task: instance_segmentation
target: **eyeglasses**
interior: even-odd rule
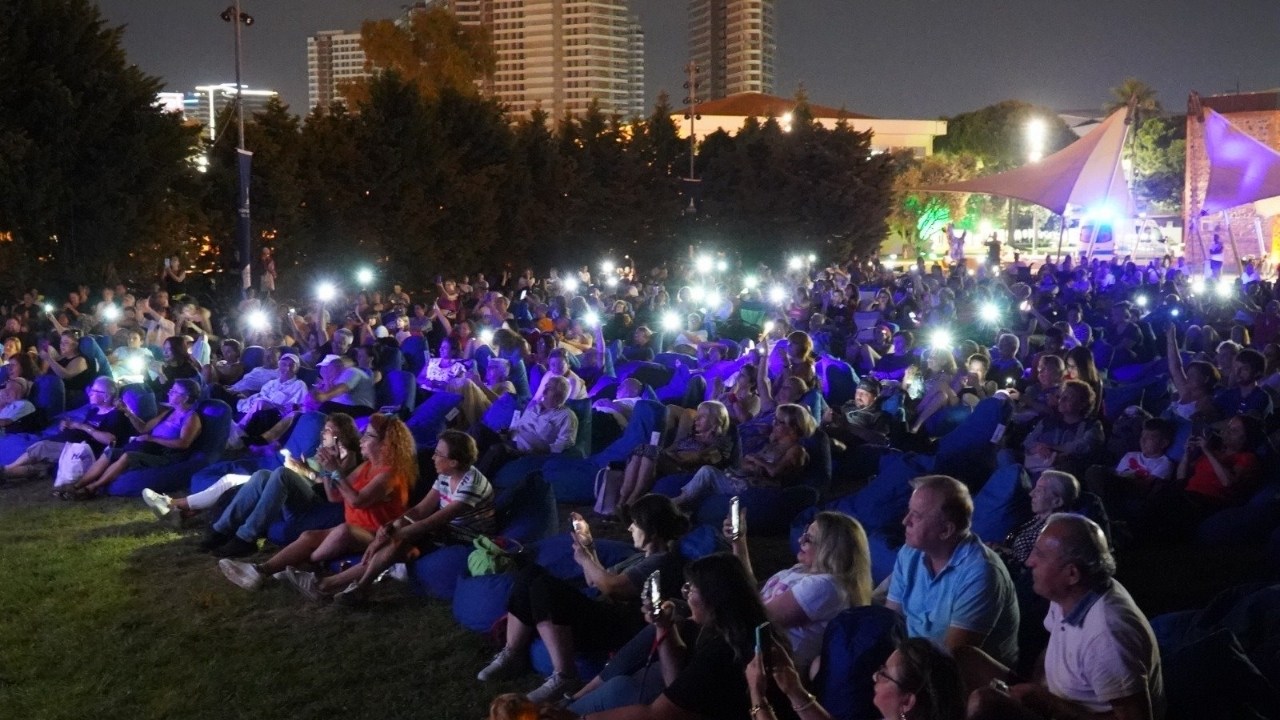
[[[695,588],[692,582],[687,581],[682,585],[681,590],[682,596],[687,599],[692,593],[695,589]]]
[[[903,683],[895,678],[888,674],[886,666],[883,665],[873,673],[873,683],[882,680],[887,680],[889,681],[899,688],[899,690],[905,691],[905,687]]]
[[[447,459],[445,460],[451,459],[446,453],[442,453],[438,451],[433,451],[433,457],[436,458]]]

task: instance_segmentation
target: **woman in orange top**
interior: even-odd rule
[[[346,522],[330,529],[308,531],[263,563],[255,564],[229,559],[219,561],[219,568],[230,581],[247,590],[259,590],[266,578],[278,574],[285,581],[298,574],[294,566],[323,562],[344,556],[364,552],[379,527],[401,516],[407,508],[409,492],[417,477],[416,447],[412,436],[402,421],[394,416],[374,414],[361,438],[360,449],[366,461],[344,478],[340,476],[325,481],[325,492],[331,502],[344,502]]]

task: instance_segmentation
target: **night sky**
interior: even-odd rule
[[[1275,0],[1108,0],[931,0],[780,0],[778,7],[778,95],[791,96],[802,82],[813,102],[884,117],[930,117],[952,115],[1006,99],[1022,99],[1060,110],[1097,109],[1109,99],[1108,89],[1133,75],[1154,86],[1167,109],[1182,110],[1188,89],[1206,94],[1271,89],[1280,86],[1280,3]],[[217,17],[229,0],[98,0],[108,23],[127,25],[124,44],[131,60],[146,72],[163,78],[169,90],[182,91],[203,83],[233,80],[232,28]],[[307,112],[305,39],[319,29],[357,30],[362,19],[394,17],[408,0],[242,0],[244,10],[255,16],[256,24],[245,31],[244,76],[248,87],[278,89],[296,113]],[[678,103],[687,47],[685,0],[631,0],[646,30],[646,71],[649,102],[665,87]]]

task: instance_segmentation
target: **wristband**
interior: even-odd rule
[[[753,719],[759,712],[766,709],[772,713],[772,709],[771,705],[767,701],[757,705],[753,705],[750,709],[750,714]]]
[[[816,703],[816,699],[814,695],[806,691],[807,701],[802,704],[792,706],[793,711],[798,713],[809,708]]]

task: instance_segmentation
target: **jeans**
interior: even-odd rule
[[[265,536],[270,524],[277,519],[286,507],[301,509],[315,502],[316,495],[311,483],[292,471],[282,467],[275,470],[260,470],[255,472],[247,483],[242,485],[231,503],[212,527],[215,531],[225,535],[233,532],[240,539],[251,543]]]
[[[660,663],[655,656],[651,663],[647,663],[655,636],[654,625],[647,625],[621,648],[601,671],[600,676],[604,683],[589,693],[570,704],[568,709],[579,716],[637,704],[650,704],[665,690]]]

